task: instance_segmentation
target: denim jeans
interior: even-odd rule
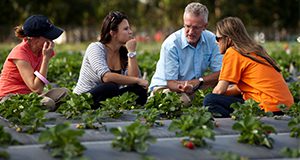
[[[119,85],[118,85],[114,83],[102,83],[97,86],[90,91],[93,97],[94,104],[91,108],[96,109],[100,107],[100,101],[104,101],[108,98],[110,98],[121,95],[126,92],[131,92],[135,93],[138,97],[136,101],[136,103],[140,105],[144,105],[146,103],[147,99],[147,90],[142,87],[143,86],[135,85],[129,85],[123,88],[119,88]]]
[[[240,96],[229,96],[225,95],[215,94],[211,93],[213,94],[209,94],[204,98],[203,105],[203,106],[207,106],[209,111],[215,116],[213,117],[218,117],[225,118],[230,117],[230,113],[232,113],[234,109],[230,108],[230,105],[237,102],[244,103],[244,101],[242,97]]]

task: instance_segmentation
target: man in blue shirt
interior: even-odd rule
[[[165,89],[175,92],[191,95],[195,92],[194,91],[200,88],[214,87],[218,83],[218,78],[222,63],[222,56],[219,51],[218,45],[216,44],[215,35],[206,29],[208,22],[208,11],[207,7],[197,2],[194,2],[187,5],[183,17],[184,27],[172,34],[163,42],[160,53],[160,58],[157,64],[155,74],[153,75],[149,89],[154,92],[158,90]],[[213,73],[204,77],[203,76],[204,72],[209,69]]]

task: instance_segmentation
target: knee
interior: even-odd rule
[[[216,99],[216,94],[210,94],[206,95],[203,101],[203,106],[207,106],[213,103]]]

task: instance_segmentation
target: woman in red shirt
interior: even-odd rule
[[[49,83],[46,78],[47,77],[48,65],[51,58],[54,54],[53,47],[54,49],[54,44],[53,40],[59,37],[63,32],[63,30],[55,26],[51,23],[47,17],[40,15],[32,15],[24,22],[23,26],[17,26],[15,29],[15,33],[16,37],[22,39],[22,42],[12,49],[5,62],[1,73],[0,82],[0,99],[5,100],[9,95],[18,94],[28,94],[32,92],[35,92],[39,94],[42,94],[44,86]],[[57,97],[45,98],[41,101],[50,107],[55,107],[55,102]],[[66,93],[66,89],[56,89],[55,91],[51,91],[51,96],[53,92],[57,92],[61,96]]]
[[[274,60],[269,56],[264,48],[251,39],[246,30],[244,25],[240,19],[236,17],[228,17],[217,23],[217,27],[216,40],[220,49],[220,53],[224,55],[218,85],[214,88],[213,93],[206,96],[203,102],[204,106],[208,106],[211,112],[220,114],[223,117],[229,117],[233,109],[229,107],[232,103],[239,102],[243,103],[246,99],[252,99],[259,103],[260,108],[267,112],[272,112],[276,114],[283,114],[277,106],[280,104],[284,104],[290,107],[294,102],[293,98],[283,77],[280,72],[280,69]]]

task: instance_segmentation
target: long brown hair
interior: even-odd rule
[[[117,11],[111,11],[104,19],[102,23],[100,37],[99,43],[100,41],[102,44],[106,44],[110,42],[112,38],[110,34],[110,31],[118,31],[118,27],[121,22],[125,19],[128,20],[128,18],[124,13]],[[125,46],[121,46],[119,50],[120,56],[121,65],[122,69],[125,69],[127,67],[128,63],[127,53],[128,53],[127,49]]]
[[[231,39],[233,47],[241,54],[244,56],[248,57],[253,60],[259,63],[266,65],[270,65],[276,70],[279,72],[281,71],[274,59],[271,58],[263,47],[254,41],[249,35],[243,23],[239,18],[235,17],[228,17],[218,22],[216,27],[217,31],[222,37],[226,37]],[[266,60],[267,62],[262,61],[256,58],[249,53],[253,53],[262,58]],[[226,46],[229,47],[231,46]]]

